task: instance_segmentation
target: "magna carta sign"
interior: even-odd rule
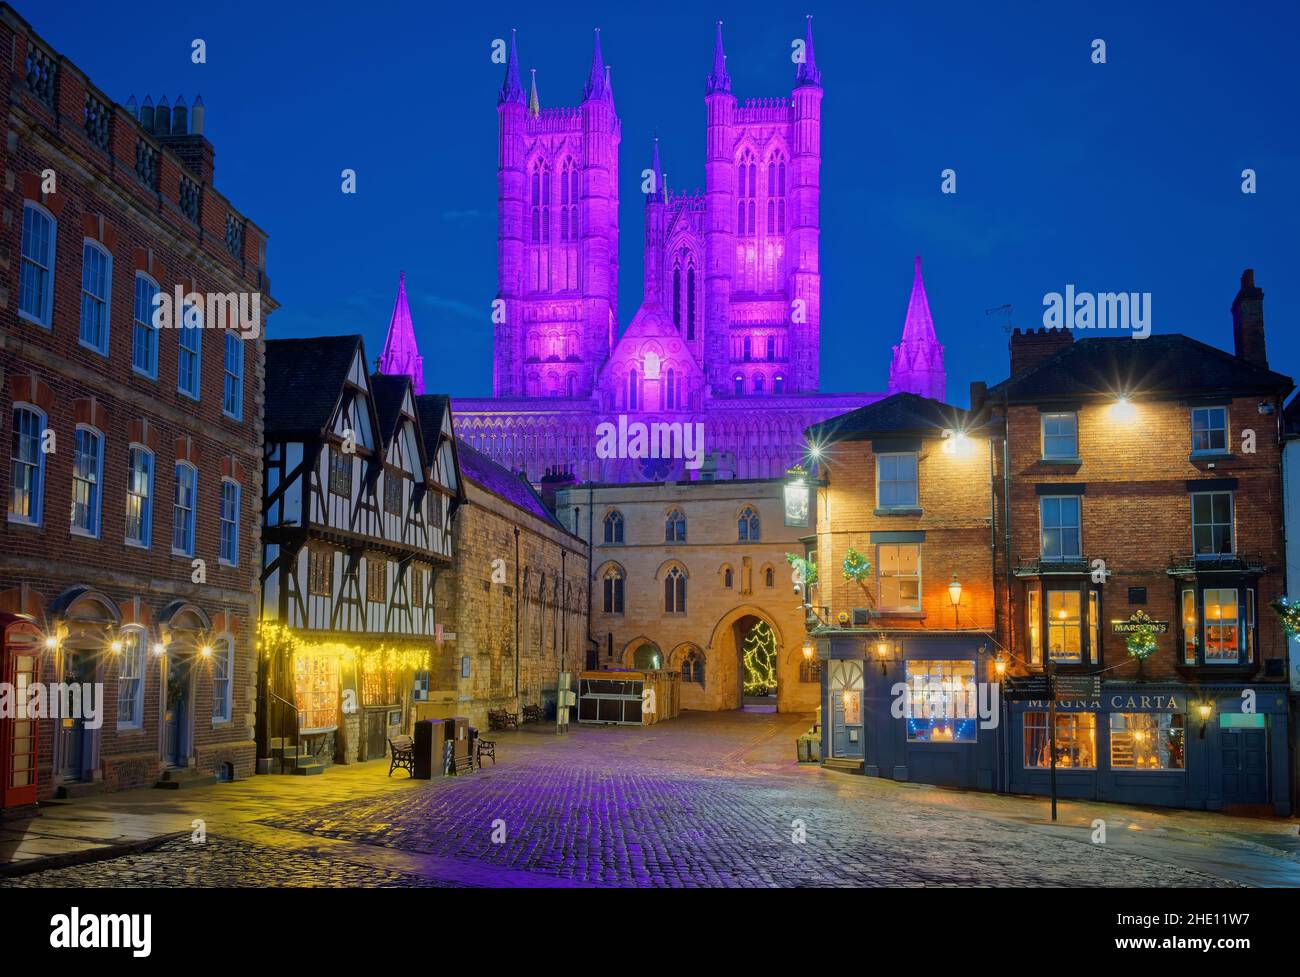
[[[1169,622],[1151,619],[1144,611],[1138,610],[1128,620],[1112,620],[1112,629],[1115,634],[1129,634],[1137,632],[1139,628],[1149,628],[1158,634],[1166,634],[1169,630]]]

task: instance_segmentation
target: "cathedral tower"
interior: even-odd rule
[[[921,259],[918,255],[915,259],[914,280],[907,310],[901,342],[894,346],[890,372],[888,393],[908,392],[941,401],[946,399],[946,373],[943,353],[945,348],[938,342],[921,272]]]
[[[617,320],[618,161],[620,131],[608,68],[603,64],[598,33],[580,107],[543,108],[538,97],[535,73],[528,97],[524,94],[513,32],[504,81],[498,102],[499,130],[498,185],[498,291],[503,319],[494,325],[494,394],[498,397],[590,397],[598,370],[608,357]]]

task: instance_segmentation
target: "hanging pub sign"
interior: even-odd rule
[[[786,479],[783,489],[784,513],[784,524],[789,527],[809,527],[811,523],[811,489],[808,471],[798,464],[786,471]]]
[[[1136,633],[1140,630],[1150,629],[1151,633],[1160,634],[1169,633],[1169,622],[1151,619],[1143,610],[1138,610],[1126,620],[1111,620],[1113,633],[1120,634],[1129,634]]]

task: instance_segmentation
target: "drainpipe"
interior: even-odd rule
[[[1005,614],[1007,643],[1007,649],[1014,648],[1014,616],[1011,609],[1012,600],[1013,576],[1011,544],[1011,519],[1009,465],[1009,408],[1007,395],[1004,389],[1003,400],[1003,424],[1002,447],[1003,451],[1004,535],[1004,553],[1006,580],[1004,593],[1006,610]],[[1009,787],[1009,760],[1010,738],[1007,736],[1006,749],[1001,751],[999,762],[1004,784]],[[1009,720],[1010,714],[1009,706],[1005,706]]]
[[[516,708],[518,708],[519,694],[520,659],[520,590],[519,540],[520,532],[518,526],[514,526],[515,553],[514,596],[514,695]]]

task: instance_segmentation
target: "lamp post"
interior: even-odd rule
[[[1201,726],[1199,734],[1199,739],[1204,739],[1206,735],[1206,731],[1213,712],[1213,705],[1212,701],[1207,699],[1202,701],[1197,704],[1197,710],[1201,720]]]
[[[959,629],[959,608],[962,591],[962,586],[955,572],[954,572],[948,588],[951,603],[954,609],[955,625],[955,629]]]

